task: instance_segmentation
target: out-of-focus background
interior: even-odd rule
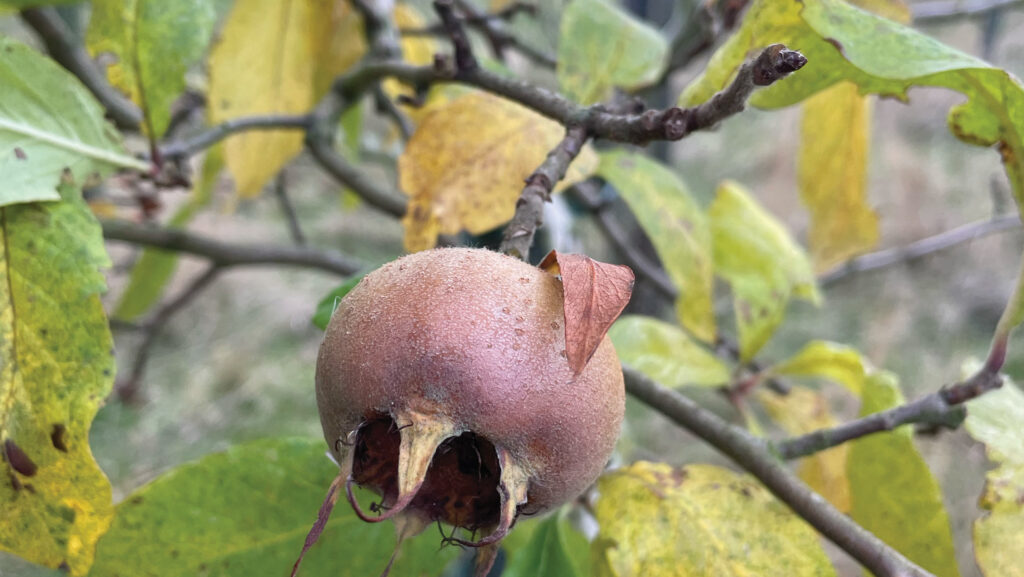
[[[309,321],[319,300],[344,279],[318,272],[270,267],[231,269],[169,322],[153,346],[136,403],[110,402],[99,412],[90,435],[94,453],[114,485],[115,501],[175,465],[250,439],[288,435],[321,436],[312,389],[316,355],[322,332]],[[876,365],[898,373],[907,398],[923,394],[957,380],[964,360],[983,356],[1017,272],[1024,235],[1018,227],[880,271],[848,275],[824,287],[825,302],[819,309],[799,301],[791,306],[785,325],[758,357],[769,360],[786,357],[810,339],[825,339],[856,346]],[[909,102],[874,101],[871,141],[870,197],[881,218],[881,249],[900,246],[1014,208],[996,151],[967,145],[953,137],[945,125],[948,109],[963,99],[958,93],[936,89],[912,89]],[[777,111],[747,110],[712,132],[697,133],[660,151],[706,205],[719,181],[729,178],[743,183],[802,240],[809,220],[796,191],[796,159],[799,142],[799,106]],[[402,230],[399,221],[353,202],[312,163],[302,157],[286,170],[286,185],[309,245],[334,248],[374,265],[402,254]],[[964,576],[979,576],[970,553],[970,525],[979,513],[976,503],[987,464],[982,448],[960,431],[916,438],[943,488]],[[1024,74],[1024,12],[1022,3],[980,15],[924,20],[914,26],[946,43],[1018,75]],[[269,192],[252,201],[230,202],[231,182],[222,177],[212,206],[193,220],[190,230],[234,242],[293,243],[277,197]],[[676,463],[724,460],[716,453],[656,416],[631,405],[630,413],[645,416],[628,424],[622,461],[654,457]],[[561,198],[550,208],[546,242],[608,260],[618,258],[582,210]],[[512,29],[540,49],[554,52],[561,2],[543,3],[541,17],[518,17]],[[361,142],[364,162],[377,166],[380,179],[395,180],[387,166],[397,149],[382,127],[370,121]],[[112,243],[107,304],[116,304],[138,249]],[[626,1],[632,10],[667,30],[676,25],[672,8],[679,3],[668,0]],[[672,94],[646,94],[652,105],[664,105],[701,71],[711,52],[706,51],[672,77]],[[140,343],[139,331],[116,327],[116,348],[122,372],[127,370]],[[167,293],[173,296],[203,270],[204,261],[184,256]],[[12,15],[0,18],[0,31],[32,41]],[[720,396],[704,391],[697,398],[721,412],[736,417]],[[1017,353],[1008,360],[1005,373],[1024,379],[1024,357]],[[844,417],[854,417],[857,407],[837,393],[835,409]],[[166,199],[165,216],[187,196],[183,192]],[[656,299],[656,292],[638,290],[638,299]],[[640,302],[639,309],[660,308],[664,303]],[[1019,334],[1010,350],[1024,348]],[[851,564],[845,574],[859,574]]]

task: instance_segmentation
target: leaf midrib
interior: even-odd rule
[[[149,164],[126,155],[110,151],[79,141],[69,139],[60,135],[44,131],[28,125],[6,118],[0,118],[0,132],[7,131],[58,147],[107,164],[141,170],[149,170]]]

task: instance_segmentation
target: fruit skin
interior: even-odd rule
[[[385,414],[401,427],[402,451],[425,453],[428,464],[440,440],[469,431],[495,445],[501,470],[502,515],[469,527],[496,527],[495,537],[500,540],[519,512],[532,514],[549,510],[577,496],[600,475],[613,449],[624,413],[624,390],[620,363],[606,336],[580,375],[574,375],[565,356],[565,334],[561,280],[517,259],[481,249],[446,248],[420,252],[398,259],[367,275],[340,303],[329,324],[318,358],[316,384],[319,410],[326,441],[344,469],[352,466],[352,449],[362,424]],[[414,493],[422,486],[425,465],[402,463],[398,468],[410,471],[405,482],[399,479],[399,492]]]

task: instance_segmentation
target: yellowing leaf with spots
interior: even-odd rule
[[[862,526],[919,565],[939,577],[959,577],[954,551],[952,532],[939,485],[915,445],[911,427],[904,426],[893,431],[866,436],[850,443],[847,467],[851,498],[850,516]],[[901,405],[905,402],[894,375],[879,370],[864,380],[860,416],[865,416]]]
[[[798,179],[801,198],[811,213],[809,243],[816,270],[824,271],[876,245],[879,234],[877,213],[867,203],[867,178],[870,114],[870,101],[859,94],[856,86],[847,81],[825,90],[804,102]]]
[[[276,114],[303,114],[309,112],[328,86],[330,78],[352,64],[363,53],[358,47],[363,40],[351,21],[354,17],[348,3],[331,0],[293,0],[286,2],[271,0],[248,0],[235,3],[220,34],[221,38],[210,57],[210,120],[214,123],[245,116]],[[253,196],[259,193],[265,183],[302,149],[303,136],[298,130],[282,131],[253,131],[231,136],[224,143],[225,161],[241,196]]]
[[[594,510],[601,529],[592,546],[593,574],[602,577],[651,577],[674,576],[701,577],[825,577],[836,575],[814,530],[751,478],[712,465],[692,465],[677,469],[663,463],[640,462],[606,475],[598,483],[600,498]]]
[[[749,192],[735,182],[724,182],[719,186],[716,197],[709,210],[715,273],[728,281],[731,285],[742,360],[749,360],[769,339],[783,319],[786,307],[792,297],[799,297],[817,303],[820,299],[815,278],[804,250],[792,239],[785,227],[759,205]]]
[[[681,178],[667,167],[648,157],[619,150],[615,150],[602,155],[598,173],[615,187],[627,204],[653,244],[668,275],[679,290],[676,305],[677,316],[681,325],[705,342],[713,342],[717,334],[712,302],[713,282],[711,236],[707,217]]]
[[[758,390],[758,399],[770,417],[789,435],[801,435],[839,425],[838,421],[832,413],[824,396],[819,392],[804,387],[794,386],[787,395],[779,395],[762,388]],[[850,512],[850,489],[846,471],[849,447],[844,444],[803,458],[799,466],[798,474],[814,491],[823,496],[838,509],[843,512]]]
[[[1004,377],[1004,387],[970,402],[965,427],[972,437],[985,444],[987,457],[998,466],[988,472],[984,491],[978,504],[986,512],[974,524],[974,546],[976,561],[987,577],[1024,577],[1024,564],[1019,553],[1024,550],[1024,428],[1024,393],[1015,384]]]
[[[413,252],[433,247],[439,234],[455,234],[464,229],[474,234],[486,232],[510,220],[525,180],[544,160],[548,152],[564,138],[564,127],[516,103],[482,92],[472,92],[440,105],[421,122],[399,159],[400,186],[410,198],[409,208],[404,218],[406,250]],[[586,146],[569,167],[566,177],[555,188],[559,190],[592,174],[597,166],[597,155]]]
[[[111,83],[130,97],[143,110],[147,132],[154,138],[159,138],[165,131],[170,120],[172,103],[185,89],[185,74],[189,67],[202,56],[210,39],[214,20],[214,9],[210,2],[203,0],[96,0],[91,3],[92,8],[87,39],[88,48],[95,55],[108,54],[118,60],[106,70]]]
[[[0,512],[0,548],[41,565],[67,568],[72,575],[84,575],[92,564],[96,540],[106,531],[113,515],[110,484],[92,457],[87,437],[94,415],[111,388],[114,368],[112,340],[99,296],[106,283],[96,267],[108,265],[100,228],[77,188],[66,183],[58,188],[62,201],[20,204],[0,208],[0,456]]]

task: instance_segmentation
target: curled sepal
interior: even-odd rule
[[[324,501],[319,509],[317,518],[307,536],[299,556],[293,566],[291,573],[291,577],[297,575],[299,567],[304,556],[307,552],[318,540],[324,529],[338,498],[338,489],[342,481],[347,475],[343,470],[334,480],[330,486]]]
[[[503,448],[496,448],[501,469],[501,475],[498,489],[500,500],[500,515],[498,525],[490,534],[478,541],[467,541],[451,537],[450,541],[466,546],[479,548],[499,543],[509,532],[517,519],[519,506],[526,503],[530,476],[526,470]]]
[[[396,542],[394,550],[387,564],[380,577],[388,577],[388,576],[405,540],[415,536],[422,532],[431,523],[422,516],[411,513],[406,513],[394,516],[394,523],[396,530]]]
[[[413,500],[424,482],[435,452],[441,443],[458,432],[451,420],[437,414],[428,415],[411,409],[393,416],[399,427],[401,437],[398,460],[398,472],[397,495],[394,502],[380,508],[381,514],[374,516],[369,516],[361,509],[352,491],[352,486],[356,481],[350,476],[345,484],[347,497],[357,516],[365,522],[380,522],[394,517],[405,509]]]
[[[474,577],[487,577],[493,567],[501,549],[500,543],[493,543],[477,549],[474,565]]]

